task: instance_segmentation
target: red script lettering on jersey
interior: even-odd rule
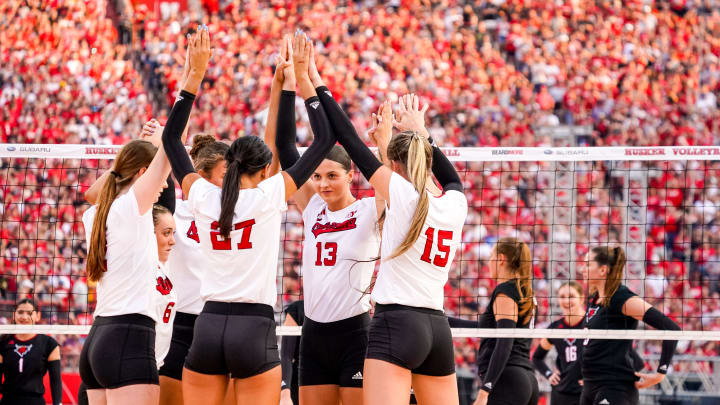
[[[173,286],[170,280],[166,277],[165,278],[161,277],[157,277],[157,282],[156,289],[163,295],[168,295],[172,290]]]
[[[328,233],[344,231],[354,229],[357,227],[356,222],[357,218],[351,218],[347,220],[339,223],[332,222],[324,224],[316,223],[312,228],[312,232],[315,237],[321,234]]]

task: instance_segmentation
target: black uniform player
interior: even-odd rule
[[[551,405],[579,405],[582,389],[580,382],[582,378],[580,365],[582,357],[583,345],[583,339],[569,338],[560,338],[550,339],[542,338],[532,357],[533,364],[538,371],[549,380],[552,386]],[[582,329],[585,311],[585,297],[582,287],[576,281],[571,281],[562,285],[558,290],[558,300],[564,316],[548,325],[548,329]],[[551,347],[555,347],[557,354],[554,371],[550,369],[544,360]],[[645,363],[633,349],[634,370],[639,371],[643,369]]]
[[[640,319],[652,327],[662,330],[679,330],[678,325],[640,298],[620,282],[623,276],[625,261],[625,254],[622,248],[595,247],[589,254],[582,272],[586,279],[591,295],[585,319],[585,327],[592,329],[614,329],[619,330],[636,329]],[[663,379],[668,369],[678,341],[663,341],[661,356],[657,373],[649,374],[637,373],[634,368],[632,340],[617,340],[585,339],[581,365],[584,384],[580,404],[585,405],[634,405],[638,403],[639,397],[638,388],[645,388],[658,383]]]
[[[299,348],[300,336],[283,336],[281,339],[281,351],[282,383],[281,400],[280,405],[289,405],[289,399],[293,405],[299,405],[298,364],[299,366]],[[302,326],[304,318],[304,300],[299,300],[289,304],[286,310],[285,326]]]
[[[2,373],[1,399],[0,404],[5,405],[45,405],[44,395],[45,391],[43,380],[45,374],[49,372],[53,405],[62,404],[62,384],[60,367],[60,349],[57,341],[50,336],[38,334],[16,334],[14,335],[4,335],[0,340],[0,369]],[[34,302],[29,299],[22,299],[17,305],[14,314],[15,323],[23,325],[33,325],[40,320],[40,315]]]
[[[538,400],[538,386],[529,357],[531,338],[486,338],[481,341],[478,359],[478,372],[481,378],[481,387],[474,405],[495,404],[534,405]],[[531,257],[527,245],[513,238],[506,238],[499,241],[490,259],[491,276],[500,282],[493,292],[487,308],[480,321],[480,328],[530,328],[534,322],[534,299],[531,281]]]

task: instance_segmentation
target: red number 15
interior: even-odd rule
[[[425,231],[426,238],[426,242],[423,253],[421,257],[421,260],[439,267],[445,267],[448,263],[450,252],[450,246],[444,244],[445,241],[453,238],[453,232],[445,230],[437,230],[437,249],[442,255],[438,254],[431,260],[431,256],[430,258],[433,242],[434,242],[435,228],[430,227]]]

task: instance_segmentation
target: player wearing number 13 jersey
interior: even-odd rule
[[[377,202],[375,198],[356,199],[350,190],[353,178],[352,162],[346,151],[340,145],[335,145],[305,185],[296,193],[294,200],[303,212],[304,236],[301,273],[303,277],[304,295],[304,316],[299,352],[299,396],[301,404],[338,403],[353,405],[362,403],[363,367],[370,321],[370,297],[365,292],[370,284],[380,246],[378,212],[384,211],[384,202]],[[299,157],[296,147],[294,108],[296,96],[294,91],[283,91],[280,102],[276,144],[281,167],[290,167]],[[291,381],[291,368],[285,366],[283,381]]]

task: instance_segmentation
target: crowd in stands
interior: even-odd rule
[[[316,41],[321,72],[362,135],[367,131],[370,115],[384,98],[415,91],[430,106],[427,125],[433,138],[444,146],[551,146],[552,140],[539,129],[563,125],[588,125],[590,132],[576,141],[581,145],[717,145],[720,137],[720,0],[671,1],[395,0],[381,6],[375,1],[206,1],[205,14],[171,9],[159,14],[137,7],[130,17],[132,34],[129,43],[120,40],[116,23],[107,17],[103,2],[80,0],[5,0],[0,5],[0,143],[54,143],[121,144],[139,133],[142,124],[153,116],[163,121],[177,90],[185,50],[177,35],[198,21],[205,22],[223,47],[215,52],[190,123],[190,134],[205,132],[226,139],[261,133],[272,75],[274,47],[286,27],[302,27]],[[93,287],[84,278],[83,192],[107,162],[71,160],[3,159],[0,169],[0,294],[5,302],[29,293],[41,301],[48,323],[90,324],[87,315],[94,305]],[[646,254],[645,297],[686,329],[720,330],[720,163],[655,164],[662,171],[647,171]],[[552,220],[535,207],[548,198],[549,178],[536,174],[549,164],[459,163],[471,205],[461,251],[447,287],[447,313],[471,318],[483,310],[492,287],[485,263],[495,240],[517,230],[533,245],[535,286],[540,305],[539,328],[553,319],[549,297],[554,290],[548,279]],[[591,241],[622,241],[622,225],[627,210],[607,165],[596,163],[576,178],[578,256]],[[282,293],[277,309],[300,296],[299,260],[301,232],[298,210],[289,210],[284,235]],[[698,342],[679,345],[680,353],[720,355],[717,342]],[[474,364],[474,341],[456,341],[458,363],[467,368]],[[313,138],[302,108],[298,110],[298,143],[308,145]],[[66,356],[79,352],[83,339],[69,335],[61,338]],[[647,345],[644,350],[659,352],[659,346]]]

